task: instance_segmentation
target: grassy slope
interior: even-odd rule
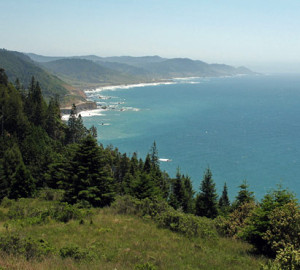
[[[92,252],[97,256],[92,260],[77,262],[71,259],[62,259],[57,255],[53,255],[41,261],[27,261],[21,257],[15,257],[0,253],[0,266],[4,269],[127,269],[133,269],[137,265],[149,262],[157,267],[157,269],[258,269],[263,260],[250,255],[251,246],[245,243],[231,239],[219,238],[206,240],[199,237],[188,238],[180,234],[172,232],[166,229],[158,228],[151,220],[131,215],[118,215],[113,208],[97,209],[92,210],[93,214],[85,218],[82,225],[79,220],[72,220],[67,223],[58,222],[51,219],[40,225],[30,225],[24,220],[15,221],[9,220],[4,221],[3,214],[8,212],[9,208],[1,206],[0,217],[0,234],[4,235],[17,231],[20,235],[29,236],[35,239],[43,239],[49,242],[55,249],[57,254],[59,249],[65,246],[75,245]],[[40,209],[49,207],[53,202],[42,201],[38,199],[24,199],[19,203],[29,209],[37,207]],[[5,221],[8,226],[4,226]]]

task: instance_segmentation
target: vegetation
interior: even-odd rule
[[[300,213],[299,204],[292,193],[280,187],[268,193],[260,202],[256,201],[245,180],[241,185],[235,201],[231,205],[228,196],[226,183],[219,201],[210,168],[205,171],[198,195],[193,189],[190,178],[180,173],[179,168],[174,179],[160,169],[157,147],[155,141],[144,161],[135,154],[129,157],[110,146],[105,148],[97,143],[95,126],[88,130],[84,127],[81,117],[73,104],[68,123],[62,123],[60,115],[58,98],[52,98],[47,104],[43,97],[40,85],[33,76],[27,90],[10,83],[4,70],[0,69],[0,220],[0,266],[9,269],[18,269],[17,263],[23,264],[22,268],[26,268],[30,262],[33,267],[51,269],[50,265],[55,265],[54,269],[66,269],[66,267],[95,269],[100,262],[104,269],[120,268],[125,269],[257,269],[264,260],[257,257],[264,255],[271,260],[261,267],[265,269],[299,269],[300,259]]]

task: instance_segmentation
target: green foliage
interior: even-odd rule
[[[268,244],[271,248],[274,251],[278,254],[279,250],[284,250],[286,247],[291,246],[296,250],[300,250],[300,209],[299,205],[292,201],[280,207],[275,208],[268,216],[269,220],[269,226],[268,230],[264,233],[263,239],[267,241]]]
[[[293,245],[289,244],[283,248],[278,251],[276,257],[274,261],[270,261],[266,264],[261,267],[262,270],[296,270],[300,269],[300,249],[297,250]]]
[[[84,200],[94,206],[102,207],[110,204],[114,198],[112,173],[110,167],[105,163],[104,154],[100,147],[97,144],[94,138],[90,135],[88,135],[79,146],[71,162],[69,172],[68,178],[66,181],[64,189],[66,190],[65,195],[65,201],[72,203],[76,203]]]
[[[34,76],[41,84],[43,91],[43,95],[47,98],[56,94],[63,96],[68,93],[65,87],[66,83],[56,77],[45,71],[40,67],[32,62],[30,58],[25,55],[21,53],[0,49],[0,59],[1,67],[5,69],[9,80],[14,82],[18,78],[21,83],[25,86],[30,86],[31,76]]]
[[[17,234],[9,234],[4,236],[0,235],[0,250],[8,254],[15,255],[23,256],[27,259],[25,260],[36,259],[40,259],[44,257],[53,251],[53,248],[46,241],[42,239],[38,240],[31,239],[30,237],[23,238],[21,237]]]
[[[268,241],[267,232],[270,232],[275,228],[273,227],[277,222],[271,223],[272,213],[276,208],[280,208],[284,207],[287,203],[295,202],[294,195],[286,190],[280,188],[273,191],[264,196],[259,206],[253,212],[251,216],[247,221],[247,224],[244,229],[242,233],[242,237],[249,242],[254,245],[259,252],[267,255],[275,257],[276,251],[272,246],[273,244]]]
[[[192,186],[191,179],[187,176],[181,175],[179,169],[178,170],[176,176],[176,178],[171,180],[171,189],[169,197],[169,202],[171,206],[175,209],[181,209],[186,213],[193,213],[194,211],[194,193],[195,193]]]
[[[240,191],[239,191],[235,201],[233,205],[233,208],[238,207],[243,204],[246,203],[253,202],[255,199],[253,194],[254,193],[248,190],[249,186],[246,180],[244,180],[242,184],[238,187],[240,187]]]
[[[135,265],[135,266],[134,270],[155,270],[157,269],[156,266],[151,263],[147,262],[148,263],[140,264]]]
[[[88,260],[89,260],[93,259],[93,255],[90,251],[79,247],[75,245],[70,245],[72,246],[67,246],[63,247],[59,250],[59,254],[61,258],[65,259],[66,258],[71,258],[77,261]]]
[[[212,178],[212,174],[209,168],[207,168],[200,186],[200,190],[201,192],[197,195],[196,200],[196,215],[200,216],[204,216],[210,218],[214,218],[216,217],[218,213],[217,202],[217,196],[215,186],[215,184]]]
[[[154,220],[159,226],[182,234],[191,237],[198,236],[204,238],[216,238],[216,231],[212,221],[206,218],[197,217],[193,215],[180,212],[175,210],[171,207],[164,201],[159,201],[151,200],[147,198],[143,200],[139,200],[126,196],[124,197],[118,197],[112,206],[118,213],[139,215],[144,217],[148,216]]]
[[[221,216],[217,217],[215,221],[218,232],[222,235],[231,237],[235,238],[239,238],[243,230],[247,224],[247,219],[253,214],[253,210],[257,207],[255,203],[253,202],[244,202],[246,203],[240,205],[231,212],[226,218]]]
[[[219,200],[219,210],[220,208],[221,213],[226,215],[229,211],[230,207],[230,203],[228,195],[227,186],[225,182],[224,185],[224,186],[223,190],[222,195]]]

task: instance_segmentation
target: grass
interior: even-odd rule
[[[171,231],[167,229],[160,228],[148,217],[143,218],[132,215],[117,214],[115,209],[111,208],[97,209],[92,209],[92,214],[80,219],[73,219],[66,223],[57,221],[51,217],[41,224],[32,224],[24,222],[27,217],[23,217],[23,222],[16,222],[16,220],[7,220],[7,214],[10,208],[14,207],[19,203],[26,205],[30,208],[43,208],[48,207],[55,202],[43,201],[36,199],[23,199],[19,202],[14,202],[10,207],[0,207],[0,235],[18,234],[19,236],[37,240],[42,239],[48,242],[54,251],[45,257],[29,260],[20,255],[13,256],[5,253],[0,253],[0,269],[120,269],[134,269],[138,266],[147,264],[155,268],[137,268],[141,269],[244,269],[259,269],[261,263],[265,262],[264,258],[256,257],[251,254],[252,247],[245,243],[232,239],[218,237],[205,239],[198,237],[188,237]],[[79,259],[68,257],[62,258],[60,251],[66,247],[72,250],[78,250]]]

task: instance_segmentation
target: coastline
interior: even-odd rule
[[[202,79],[206,80],[216,78],[231,78],[244,76],[248,74],[235,74],[237,75],[226,76],[206,77],[208,76],[198,77],[193,76],[191,77],[175,77],[171,79],[168,79],[150,82],[140,82],[129,84],[115,84],[89,88],[82,91],[86,94],[95,94],[100,93],[103,91],[113,91],[121,89],[127,89],[143,87],[163,85],[169,85],[181,83],[197,84],[202,82],[196,81],[190,81],[194,79],[198,80]],[[87,99],[86,102],[82,102],[76,105],[78,114],[80,113],[82,117],[88,117],[102,114],[100,113],[108,110],[104,109],[97,105],[95,101]],[[61,108],[62,118],[64,120],[68,120],[68,117],[71,110],[71,106],[67,107]]]

